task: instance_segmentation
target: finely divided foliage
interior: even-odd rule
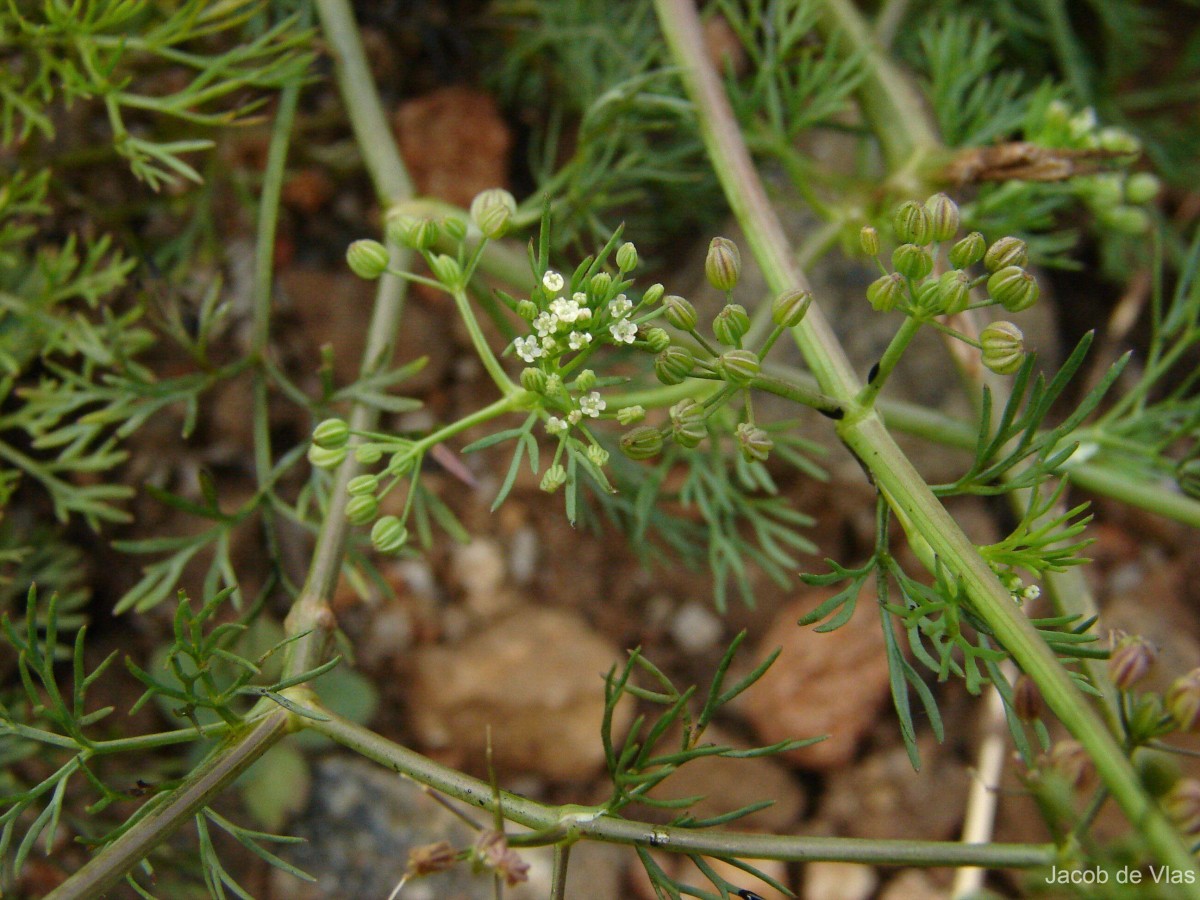
[[[1070,575],[1085,560],[1089,507],[1070,496],[1076,483],[1200,527],[1200,409],[1191,359],[1200,340],[1200,239],[1147,235],[1161,185],[1142,160],[1174,158],[1156,131],[1141,138],[1059,4],[1001,4],[995,19],[933,3],[897,32],[899,4],[885,4],[874,26],[845,0],[707,3],[708,53],[690,0],[632,4],[621,17],[596,0],[495,4],[493,81],[506,101],[531,112],[530,197],[486,190],[466,212],[394,195],[409,180],[392,145],[347,0],[49,1],[0,7],[0,214],[0,637],[13,660],[0,695],[0,893],[20,885],[33,853],[58,854],[66,834],[91,854],[53,896],[94,896],[123,882],[144,898],[200,885],[212,897],[250,897],[226,848],[234,844],[298,878],[310,878],[268,847],[295,839],[240,825],[212,806],[219,792],[296,730],[324,735],[455,801],[488,807],[494,819],[470,847],[424,847],[396,865],[399,885],[466,863],[510,885],[527,877],[521,847],[555,845],[554,898],[563,896],[570,845],[585,838],[633,844],[658,897],[752,897],[731,871],[789,890],[747,859],[828,859],[1006,867],[1148,863],[1190,872],[1196,784],[1135,776],[1130,763],[1198,721],[1194,673],[1161,697],[1136,685],[1150,663],[1139,639],[1118,641],[1109,680],[1089,595]],[[762,578],[834,589],[798,626],[841,629],[873,590],[900,733],[915,768],[924,731],[944,740],[943,681],[1000,694],[1025,781],[1056,833],[1051,845],[767,838],[726,828],[770,801],[698,818],[695,797],[665,800],[654,789],[694,760],[778,755],[822,739],[816,734],[746,750],[704,739],[710,724],[777,661],[741,659],[744,631],[724,651],[706,690],[682,686],[638,649],[606,675],[600,735],[611,791],[596,807],[556,806],[527,800],[428,760],[360,725],[324,676],[342,674],[331,601],[336,584],[388,590],[376,562],[470,536],[427,471],[432,458],[468,479],[457,452],[499,461],[492,511],[522,492],[526,472],[544,493],[561,495],[568,525],[619,529],[648,564],[709,568],[718,611],[735,595],[752,605]],[[338,385],[327,354],[299,381],[272,344],[275,227],[303,90],[316,90],[314,59],[325,50],[385,210],[383,234],[349,244],[349,271],[377,284],[375,322],[398,322],[406,283],[446,295],[466,331],[491,393],[462,417],[397,432],[395,416],[421,407],[401,392],[425,360],[391,360],[391,336],[374,333],[357,380]],[[1093,362],[1095,338],[1087,333],[1056,368],[1035,356],[1015,318],[1042,298],[1040,266],[1075,265],[1076,230],[1094,235],[1111,273],[1153,244],[1147,351]],[[170,512],[178,533],[113,532],[133,517],[129,440],[169,411],[192,438],[215,392],[241,378],[253,397],[248,490],[230,498],[213,472],[197,467],[194,491],[141,484],[142,499]],[[155,290],[158,262],[199,267],[202,231],[213,232],[205,160],[224,127],[270,120],[271,137],[255,202],[258,227],[247,329],[220,279],[207,274],[189,304]],[[150,658],[124,657],[123,671],[145,692],[128,711],[92,699],[123,667],[88,655],[88,591],[81,557],[55,529],[79,524],[102,536],[139,573],[112,607],[129,619],[173,604],[169,635]],[[823,427],[856,458],[875,493],[875,537],[867,559],[815,562],[810,514],[792,504],[797,482],[828,478],[812,427]],[[857,306],[896,327],[869,371],[853,372],[800,268],[839,248],[879,271]],[[90,211],[76,196],[92,165],[115,173],[166,218],[176,197],[197,199],[182,236],[160,246],[79,223]],[[893,402],[893,379],[919,330],[937,331],[956,355],[975,414],[970,424]],[[692,301],[647,278],[691,222],[714,226],[726,201],[746,240],[712,239],[703,270],[719,302]],[[952,481],[927,486],[893,442],[883,422],[969,451]],[[958,494],[1008,499],[1008,534],[990,545],[970,544],[940,504]],[[748,152],[823,222],[788,248]],[[1090,830],[1110,795],[1137,827],[1128,844],[1112,849]],[[1149,21],[1123,0],[1104,0],[1103,25],[1132,48]],[[309,441],[276,448],[271,415],[286,405],[314,424]],[[1080,815],[1072,805],[1085,756],[1104,780]],[[134,735],[115,713],[153,710],[173,728]],[[315,542],[303,582],[284,563],[299,534]],[[195,832],[191,866],[161,848],[178,828]],[[706,884],[691,884],[654,851],[684,852]],[[253,586],[238,549],[249,539],[267,560]],[[1065,78],[1031,63],[1046,34]],[[847,143],[835,166],[812,136],[821,129]],[[893,32],[916,77],[897,69],[886,45]],[[783,364],[777,343],[795,339],[805,366]],[[815,410],[820,417],[778,416],[779,399]],[[638,806],[659,811],[661,827],[625,819]],[[1051,744],[1053,716],[1081,742]],[[57,524],[22,528],[39,503]],[[752,256],[768,293],[746,276]],[[73,147],[82,127],[95,152]],[[637,710],[624,733],[622,703]],[[195,597],[180,590],[199,571]]]

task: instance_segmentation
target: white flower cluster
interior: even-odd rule
[[[576,291],[571,297],[555,296],[546,309],[539,312],[531,323],[535,333],[514,339],[512,350],[526,363],[532,363],[568,350],[579,351],[589,347],[595,335],[590,329],[595,313],[587,306],[588,298],[584,291]],[[624,294],[620,294],[607,304],[608,330],[614,343],[631,344],[637,338],[638,326],[629,317],[633,310],[633,304]],[[543,276],[542,285],[552,296],[565,288],[565,279],[560,273],[550,270]]]

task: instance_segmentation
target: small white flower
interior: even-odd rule
[[[637,325],[633,322],[627,319],[622,319],[610,325],[609,329],[614,340],[618,342],[631,343],[634,341],[637,333]]]
[[[559,322],[558,317],[548,312],[543,311],[534,319],[532,323],[537,332],[539,337],[543,337],[554,332],[557,327]]]
[[[589,345],[592,340],[592,335],[587,332],[572,331],[568,338],[570,349],[575,350],[579,350]]]
[[[581,306],[586,306],[587,302],[587,296],[585,292],[581,291],[577,291],[572,295],[572,299]]]
[[[1041,591],[1040,586],[1033,584],[1027,586],[1021,591],[1021,595],[1024,600],[1031,601],[1037,600],[1041,595]]]
[[[616,319],[621,319],[628,315],[632,309],[632,303],[623,293],[618,295],[608,304],[608,309],[611,316]]]
[[[580,398],[579,403],[582,413],[593,418],[598,417],[602,411],[606,408],[606,403],[598,392],[594,391]]]
[[[542,282],[546,290],[552,293],[556,293],[564,287],[565,282],[562,275],[552,270],[549,270],[543,275]]]
[[[541,346],[546,353],[551,353],[558,349],[558,344],[556,339],[551,335],[546,335],[541,338]]]
[[[576,321],[583,322],[590,320],[592,317],[592,310],[586,307],[582,307],[577,311]]]
[[[536,337],[532,336],[522,338],[516,338],[513,343],[513,347],[518,356],[528,363],[533,363],[536,359],[545,355],[544,349],[540,346]]]
[[[574,323],[581,313],[580,304],[575,300],[570,300],[563,298],[558,298],[550,303],[550,310],[561,322]]]
[[[545,429],[548,434],[553,435],[561,434],[567,431],[569,426],[565,421],[557,417],[550,416],[545,425]]]
[[[581,421],[582,413],[578,410],[571,410],[567,416],[567,421],[572,425],[576,425]]]

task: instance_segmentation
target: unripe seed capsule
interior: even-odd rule
[[[990,272],[994,272],[1010,266],[1024,267],[1028,261],[1027,247],[1024,241],[1010,236],[998,239],[987,250],[984,256],[984,265]]]
[[[663,442],[663,437],[659,429],[649,426],[640,426],[623,435],[620,441],[620,447],[623,453],[628,457],[635,460],[642,460],[651,458],[661,453]]]
[[[616,256],[616,261],[620,272],[629,272],[636,268],[638,264],[638,253],[634,244],[630,242],[624,242],[617,251]]]
[[[932,256],[921,247],[913,243],[905,243],[895,249],[892,259],[894,269],[899,273],[913,280],[919,280],[926,277],[932,271],[933,263]]]
[[[878,232],[874,227],[868,226],[864,226],[860,232],[860,246],[864,253],[869,256],[877,256],[880,250],[880,244]]]
[[[747,462],[763,462],[767,460],[774,445],[767,432],[763,429],[749,423],[743,422],[736,427],[736,437],[743,459]]]
[[[668,332],[661,328],[657,327],[652,327],[646,330],[644,336],[650,351],[656,353],[661,352],[666,349],[671,345],[671,338]]]
[[[321,421],[314,429],[312,436],[313,443],[317,446],[326,449],[337,449],[345,446],[349,440],[350,432],[348,424],[340,418],[332,418]]]
[[[382,458],[383,453],[382,449],[378,444],[370,443],[365,443],[357,446],[355,450],[355,458],[357,462],[363,465],[373,465],[379,462]]]
[[[898,274],[888,274],[880,277],[867,288],[866,297],[874,309],[881,312],[888,312],[894,309],[898,301],[903,295],[903,277]]]
[[[307,449],[307,458],[314,467],[324,469],[332,469],[338,467],[348,454],[348,447],[332,448],[324,448],[314,443]]]
[[[408,535],[407,531],[400,519],[393,515],[382,517],[376,521],[371,531],[371,541],[376,550],[385,554],[395,554],[402,548],[407,541]]]
[[[379,502],[373,494],[358,494],[349,498],[345,508],[345,516],[352,525],[364,525],[374,519],[379,510]]]
[[[733,290],[736,286],[740,277],[741,267],[740,251],[735,243],[725,237],[716,237],[711,240],[705,263],[705,273],[710,284],[716,289],[727,292]]]
[[[694,400],[686,398],[670,408],[669,413],[671,421],[673,439],[683,447],[692,448],[697,447],[707,434],[707,430],[704,419],[704,411],[702,406]]]
[[[593,369],[583,369],[576,378],[574,384],[575,391],[586,392],[591,390],[595,385],[597,381],[597,376]]]
[[[1022,268],[1012,265],[995,271],[987,281],[988,294],[1010,312],[1018,312],[1028,308],[1036,302],[1040,293],[1036,279]]]
[[[970,299],[969,295],[970,279],[964,272],[957,270],[952,270],[944,273],[938,280],[939,290],[941,295],[940,304],[943,313],[950,315],[958,314],[967,308]]]
[[[657,356],[654,362],[655,374],[659,381],[667,385],[674,385],[682,383],[690,374],[694,368],[696,361],[692,353],[684,347],[671,346]]]
[[[610,455],[604,448],[598,445],[589,445],[586,451],[586,455],[589,461],[598,468],[602,468],[609,461]]]
[[[1108,661],[1108,672],[1115,686],[1122,691],[1127,691],[1137,684],[1147,673],[1157,658],[1157,650],[1147,641],[1139,635],[1126,635],[1119,640]]]
[[[520,375],[520,381],[523,388],[528,391],[540,394],[544,394],[546,389],[547,376],[545,372],[539,369],[528,367],[523,369]]]
[[[491,239],[499,239],[507,233],[512,219],[517,210],[517,205],[512,193],[500,188],[493,188],[482,192],[475,197],[470,208],[471,219],[485,236]]]
[[[926,318],[945,313],[943,292],[939,282],[931,279],[922,283],[916,288],[914,306],[915,313],[922,318]]]
[[[589,294],[598,300],[605,299],[612,284],[612,276],[604,272],[599,272],[592,277],[589,283]]]
[[[982,363],[990,370],[1001,375],[1012,374],[1020,368],[1024,358],[1023,334],[1019,328],[1011,322],[1002,321],[991,324],[984,328],[980,335]]]
[[[448,287],[453,288],[459,286],[462,276],[462,270],[457,260],[445,254],[436,254],[429,261],[430,269],[437,280]]]
[[[1165,696],[1165,702],[1168,710],[1180,730],[1187,732],[1193,732],[1200,729],[1200,667],[1174,680]]]
[[[687,332],[693,331],[697,323],[697,314],[693,305],[683,297],[676,295],[668,295],[663,302],[665,317],[672,326]]]
[[[933,241],[941,243],[952,239],[959,229],[960,215],[958,206],[946,193],[938,193],[927,199],[925,207],[930,217]]]
[[[919,245],[931,244],[933,237],[933,226],[928,212],[923,206],[915,201],[907,201],[898,208],[894,218],[894,225],[899,241]]]
[[[776,297],[772,304],[772,318],[775,324],[789,328],[798,325],[804,318],[812,302],[812,295],[808,290],[796,289],[784,293]]]
[[[443,220],[442,226],[448,237],[455,241],[462,241],[466,237],[468,230],[468,224],[466,220],[457,216],[450,216]]]
[[[619,424],[623,426],[628,426],[636,423],[642,421],[645,417],[646,412],[644,407],[640,405],[619,408],[616,413],[616,418]]]
[[[1164,813],[1185,835],[1194,835],[1200,832],[1200,782],[1193,778],[1182,778],[1162,797],[1160,802]]]
[[[549,493],[554,493],[567,482],[567,474],[565,468],[560,464],[554,464],[549,467],[544,474],[539,486],[542,491]]]
[[[979,262],[984,256],[986,252],[986,243],[981,233],[977,232],[972,232],[952,246],[949,252],[949,260],[952,266],[957,269],[964,269]]]
[[[664,286],[660,283],[656,283],[646,290],[643,296],[643,303],[648,306],[652,306],[658,303],[663,297],[665,290]]]
[[[1139,172],[1131,175],[1126,179],[1124,192],[1126,202],[1134,204],[1143,204],[1154,200],[1158,195],[1161,189],[1161,181],[1155,176],[1148,172]]]
[[[744,307],[739,304],[729,304],[722,309],[713,322],[713,332],[718,341],[727,345],[736,345],[748,331],[750,326],[750,319]]]
[[[363,279],[372,280],[378,279],[386,272],[389,262],[389,255],[387,250],[379,241],[364,239],[355,241],[348,247],[346,255],[347,264],[354,274]]]
[[[718,371],[732,384],[747,385],[760,374],[761,364],[757,355],[752,351],[744,349],[736,349],[725,352],[717,361]]]
[[[410,248],[419,251],[431,249],[437,241],[439,230],[438,224],[434,219],[424,218],[412,222],[403,243]]]
[[[377,476],[369,474],[357,475],[349,481],[347,485],[347,492],[352,496],[367,494],[373,495],[377,492],[379,485],[379,480]]]

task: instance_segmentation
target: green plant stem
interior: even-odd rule
[[[452,292],[457,309],[468,330],[475,351],[489,375],[504,396],[509,396],[519,390],[509,378],[488,343],[472,307],[465,288],[459,287]]]
[[[857,92],[858,102],[865,118],[873,124],[886,123],[885,127],[875,127],[874,133],[880,144],[889,178],[888,183],[892,193],[906,197],[922,196],[926,191],[920,172],[928,160],[942,149],[941,141],[929,124],[921,99],[907,78],[896,69],[859,10],[851,0],[820,0],[822,30],[830,37],[837,35],[852,52],[863,53],[866,74]]]
[[[810,407],[831,418],[840,418],[844,413],[840,404],[834,399],[800,382],[792,382],[766,375],[760,375],[751,382],[751,387],[759,389]]]
[[[400,156],[392,131],[375,89],[373,77],[362,46],[360,33],[349,0],[316,0],[316,6],[324,34],[335,63],[338,87],[360,151],[378,197],[385,210],[395,203],[414,197],[415,189]]]
[[[1070,465],[1069,474],[1073,485],[1099,495],[1108,497],[1191,526],[1200,528],[1200,503],[1162,483],[1144,481],[1104,463],[1087,462]],[[945,446],[969,451],[975,448],[978,436],[978,427],[929,408],[901,400],[880,397],[875,405],[889,428]],[[719,383],[691,379],[679,385],[655,387],[613,395],[608,399],[613,408],[640,404],[648,409],[666,407],[685,398],[701,399],[719,390]],[[789,367],[768,366],[766,370],[771,382],[764,382],[760,387],[783,397],[792,392],[812,398],[823,396],[812,374]],[[818,408],[818,404],[797,398],[798,402]]]
[[[208,804],[211,798],[228,786],[287,732],[290,716],[285,712],[276,708],[212,751],[203,763],[189,775],[186,781],[142,819],[93,858],[47,896],[47,900],[83,900],[100,896],[119,883],[134,866]]]
[[[316,0],[324,33],[337,63],[338,87],[378,196],[386,205],[402,202],[412,197],[412,184],[397,149],[374,86],[350,5],[346,0]],[[336,472],[330,503],[321,525],[307,579],[285,622],[289,636],[300,636],[290,645],[284,668],[285,677],[294,677],[321,664],[336,621],[329,605],[340,573],[346,532],[345,506],[349,499],[346,485],[359,469],[352,452]],[[369,378],[386,369],[391,363],[405,295],[405,281],[387,273],[379,281],[360,371],[361,378]],[[358,402],[347,419],[352,431],[374,431],[379,410]],[[412,254],[392,246],[390,269],[407,270]]]
[[[991,867],[1033,867],[1052,864],[1056,848],[1046,844],[990,844],[968,845],[952,842],[854,839],[848,838],[783,836],[659,826],[601,815],[587,821],[572,822],[572,828],[579,837],[656,848],[663,851],[793,861],[828,860],[900,865],[979,865]],[[441,765],[362,726],[322,709],[327,721],[303,719],[302,724],[393,771],[403,774],[448,796],[483,810],[495,811],[494,789],[486,782]],[[547,830],[559,825],[573,808],[542,804],[505,791],[499,791],[499,802],[507,819],[535,830]]]
[[[1025,616],[1011,601],[1008,592],[903,454],[875,412],[856,403],[860,387],[841,348],[815,301],[804,320],[792,332],[822,391],[842,403],[847,415],[836,426],[838,435],[869,471],[891,507],[922,536],[951,575],[964,587],[974,609],[1013,658],[1038,685],[1048,705],[1090,755],[1102,780],[1159,862],[1188,872],[1196,869],[1189,848],[1143,788],[1120,747]],[[699,130],[721,184],[773,291],[807,286],[788,249],[787,240],[742,141],[734,116],[706,52],[698,14],[689,0],[655,0],[660,24],[696,111]],[[1200,897],[1199,884],[1183,887],[1188,896]],[[831,11],[847,5],[841,0],[826,0]],[[870,47],[868,35],[854,46]]]
[[[550,900],[564,900],[566,887],[568,867],[571,847],[570,843],[564,843],[555,844],[554,851],[554,861]]]
[[[253,325],[250,353],[257,360],[262,360],[269,351],[277,222],[288,151],[301,89],[301,77],[282,89],[272,129],[257,218],[254,282]],[[270,375],[261,363],[255,369],[253,378],[254,466],[257,486],[261,496],[272,480],[273,464],[269,407]],[[273,522],[273,511],[269,503],[261,503],[265,541],[270,560],[280,560],[278,542]]]
[[[865,409],[873,406],[878,395],[905,351],[921,327],[922,321],[908,315],[894,335],[874,370],[874,375],[858,394],[857,401]]]

